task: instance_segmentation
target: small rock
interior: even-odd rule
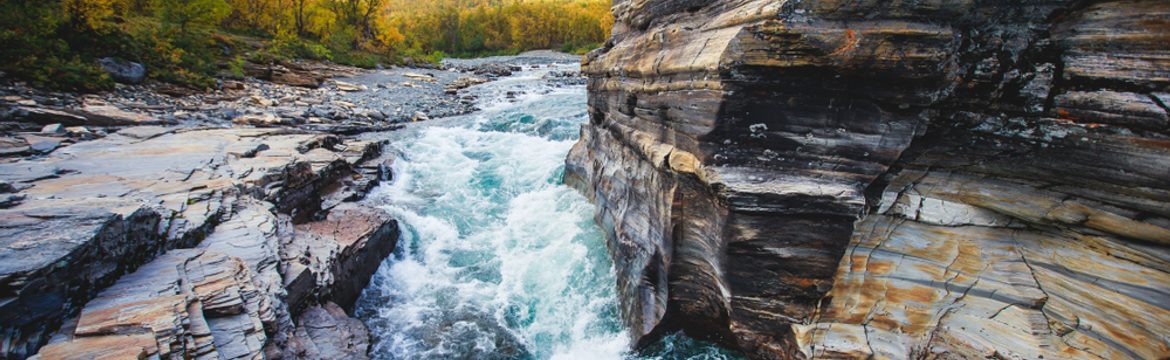
[[[445,93],[454,95],[460,90],[471,86],[488,82],[489,80],[483,78],[477,77],[465,76],[457,79],[450,84],[445,87]]]
[[[29,106],[33,106],[38,105],[36,101],[32,99],[23,98],[19,96],[5,96],[0,98],[6,102],[8,102],[19,105]]]
[[[251,100],[252,103],[265,107],[270,107],[275,105],[275,102],[272,100],[258,96],[252,96],[250,100]]]
[[[413,115],[412,117],[412,121],[423,121],[430,120],[430,118],[424,113],[420,111],[416,111]]]
[[[0,156],[24,154],[30,150],[28,142],[23,139],[19,138],[0,137]]]
[[[46,137],[30,135],[23,136],[28,143],[31,150],[40,153],[49,153],[59,147],[63,139],[52,137]]]
[[[231,121],[236,124],[241,125],[266,126],[279,125],[285,123],[282,118],[270,113],[264,113],[262,114],[248,114],[237,117]]]
[[[354,84],[346,82],[338,81],[334,81],[336,86],[339,91],[350,92],[354,92],[368,90],[366,86],[358,84]]]
[[[422,74],[407,72],[402,75],[406,77],[418,81],[430,82],[434,82],[437,80],[433,76],[426,74]]]
[[[245,90],[245,84],[241,82],[237,81],[229,80],[224,80],[222,86],[222,88],[226,90]]]
[[[66,130],[60,123],[53,124],[47,125],[42,128],[41,133],[56,134],[62,134],[66,132]]]

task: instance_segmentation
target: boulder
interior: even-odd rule
[[[362,321],[347,316],[345,311],[332,302],[327,302],[322,305],[309,308],[298,320],[299,325],[290,343],[288,356],[300,359],[352,359],[357,360],[368,359],[367,353],[369,345],[369,331]]]
[[[130,84],[137,84],[142,82],[146,76],[146,69],[143,64],[107,57],[98,60],[99,65],[111,76],[111,78],[118,82]]]
[[[381,261],[393,251],[398,235],[397,223],[382,210],[360,206],[353,203],[343,203],[329,210],[325,219],[296,225],[294,235],[281,245],[281,257],[285,276],[288,306],[295,312],[321,300],[333,301],[348,309],[352,308],[358,296]]]

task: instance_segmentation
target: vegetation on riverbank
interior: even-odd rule
[[[608,0],[65,0],[3,0],[0,5],[0,71],[42,87],[88,91],[110,88],[112,81],[100,68],[95,59],[113,57],[146,64],[148,78],[203,88],[213,84],[215,76],[242,76],[246,62],[262,64],[299,59],[324,60],[361,67],[408,62],[434,62],[446,56],[465,57],[513,53],[534,49],[556,49],[578,53],[594,48],[607,38],[612,22]]]

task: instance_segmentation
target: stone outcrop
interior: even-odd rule
[[[345,140],[332,135],[286,129],[179,129],[135,126],[97,140],[59,149],[43,158],[0,164],[0,188],[9,199],[0,214],[0,358],[20,359],[39,352],[42,359],[139,358],[188,358],[243,359],[297,357],[290,342],[316,326],[348,328],[335,339],[313,338],[318,354],[334,357],[365,350],[357,339],[368,335],[328,307],[334,302],[349,307],[383,258],[395,247],[398,224],[382,211],[353,204],[389,173],[380,141]],[[304,312],[322,303],[329,316]],[[326,324],[304,323],[329,318]]]
[[[616,267],[623,314],[634,338],[642,344],[676,331],[739,349],[752,358],[1165,358],[1170,352],[1170,182],[1170,47],[1170,3],[1163,1],[889,1],[615,0],[614,38],[585,59],[591,119],[567,161],[566,182],[582,189],[597,205],[597,220],[606,230]]]
[[[349,317],[341,307],[331,302],[327,302],[322,305],[313,307],[305,311],[300,320],[300,324],[290,345],[292,357],[306,359],[351,359],[355,360],[368,359],[367,352],[369,341],[368,329],[360,320]]]

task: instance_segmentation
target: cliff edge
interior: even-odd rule
[[[615,259],[623,316],[640,343],[677,331],[739,349],[754,358],[1164,358],[1170,355],[1170,45],[1170,1],[922,1],[616,0],[614,38],[585,59],[591,119],[568,158],[566,179],[593,200]]]

